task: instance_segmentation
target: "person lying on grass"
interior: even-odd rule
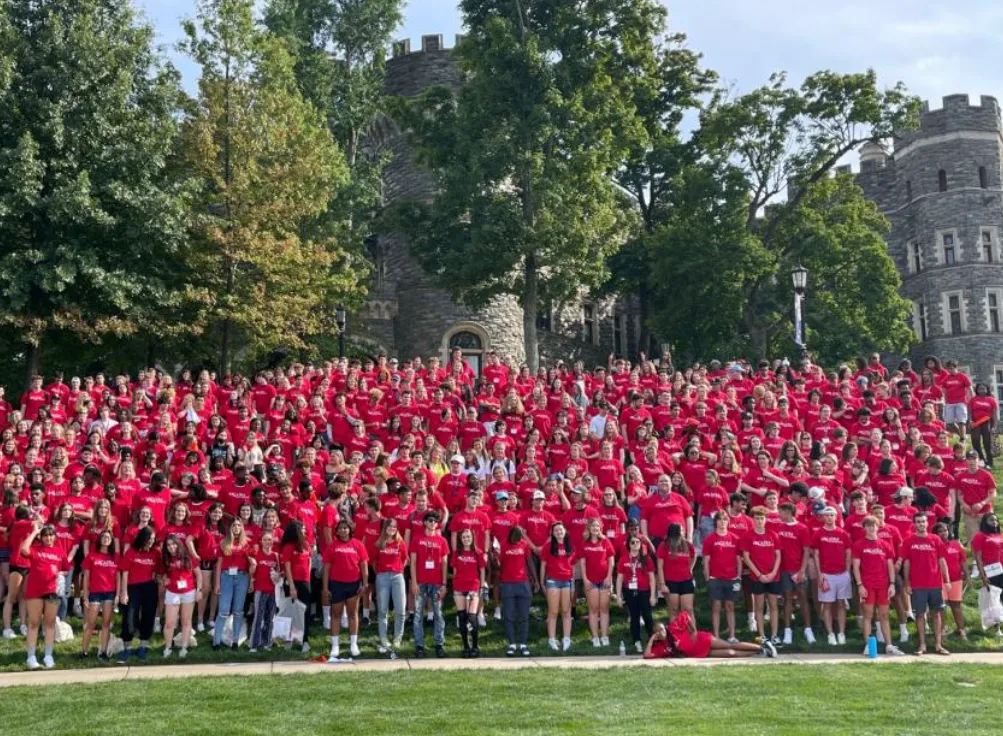
[[[693,658],[739,658],[755,656],[776,657],[777,652],[774,646],[766,639],[763,645],[742,642],[730,643],[711,634],[697,629],[695,620],[687,611],[683,611],[667,626],[660,622],[655,624],[654,631],[647,644],[643,655],[645,659],[680,657]]]

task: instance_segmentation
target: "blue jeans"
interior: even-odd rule
[[[425,605],[426,601],[431,601],[433,614],[433,638],[435,646],[441,646],[444,642],[445,621],[442,612],[442,605],[440,595],[441,586],[429,584],[420,584],[415,603],[415,611],[413,623],[415,647],[424,647],[424,631]]]
[[[395,617],[394,621],[395,639],[401,639],[403,635],[405,622],[406,594],[404,575],[401,573],[383,572],[376,575],[376,587],[378,618],[378,634],[381,642],[386,641],[389,607],[391,596],[393,600]]]
[[[214,645],[221,645],[225,620],[232,612],[233,618],[233,642],[239,641],[240,634],[243,621],[243,614],[246,596],[249,588],[249,575],[245,572],[240,572],[235,575],[231,575],[224,571],[221,575],[220,582],[220,595],[213,641]]]

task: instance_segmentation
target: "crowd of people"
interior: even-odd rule
[[[360,655],[359,627],[376,625],[379,653],[399,651],[409,626],[416,656],[447,656],[447,629],[455,629],[464,658],[479,656],[479,634],[492,617],[504,631],[508,656],[529,656],[529,620],[534,601],[546,610],[547,647],[571,650],[573,627],[587,627],[595,652],[611,652],[610,621],[615,609],[626,608],[630,649],[651,656],[772,656],[797,640],[845,646],[848,613],[893,656],[916,634],[915,654],[946,653],[945,613],[959,638],[968,636],[961,600],[968,578],[1003,589],[1003,549],[992,473],[998,405],[986,384],[974,384],[953,362],[927,358],[917,374],[907,360],[890,371],[876,354],[828,373],[818,365],[736,361],[674,369],[670,359],[611,360],[593,369],[559,362],[534,372],[489,352],[478,376],[456,350],[442,366],[437,358],[340,360],[262,370],[252,377],[143,370],[136,376],[36,377],[14,406],[0,396],[0,583],[4,640],[25,636],[28,668],[51,667],[57,626],[71,616],[81,618],[81,655],[108,660],[114,626],[123,643],[117,661],[146,658],[155,632],[163,634],[163,657],[185,657],[195,632],[212,630],[212,648],[271,649],[278,594],[306,604],[302,649],[318,642],[318,623],[329,637],[331,659]],[[737,617],[740,608],[757,643],[739,643]],[[711,632],[696,630],[697,609],[709,614]],[[581,602],[588,613],[576,624],[574,606]],[[457,616],[443,615],[449,593]],[[663,606],[668,626],[653,621]]]

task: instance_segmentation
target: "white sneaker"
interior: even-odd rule
[[[907,643],[909,640],[909,633],[906,627],[902,626],[900,629],[900,634],[899,643]]]
[[[402,639],[400,637],[396,637],[393,641],[393,645],[395,649],[399,649],[400,648],[402,643]]]
[[[11,640],[16,638],[17,636],[13,630],[8,628],[3,630],[2,634],[2,638],[7,640]]]
[[[54,659],[52,655],[46,655],[43,659],[43,663],[46,669],[52,669],[55,665]]]
[[[816,643],[816,638],[814,634],[812,629],[810,627],[804,629],[804,634],[806,641],[810,646]]]
[[[739,644],[739,640],[735,637],[730,637],[727,639],[727,643],[731,645]]]
[[[162,632],[161,621],[159,617],[156,617],[154,624],[154,634],[158,634]]]
[[[27,628],[26,624],[21,624],[19,628],[20,633],[23,637],[27,635]]]
[[[868,657],[869,655],[869,647],[865,645],[865,646],[862,653],[864,657]]]
[[[329,661],[333,661],[338,659],[340,654],[340,642],[336,641],[332,643],[329,657]]]
[[[783,645],[792,645],[793,641],[793,633],[791,628],[785,628],[783,638]]]
[[[358,657],[362,654],[357,644],[350,644],[350,653],[352,657]]]
[[[600,639],[597,637],[593,637],[592,640],[592,644],[594,648],[599,648],[601,645]]]
[[[30,670],[37,670],[40,666],[39,662],[38,662],[36,657],[32,656],[27,658],[27,668]]]
[[[828,645],[833,646],[837,646],[838,642],[835,634],[833,633],[829,633],[827,639]]]
[[[204,623],[200,621],[197,626],[197,632],[202,633],[204,633],[205,629],[205,627]]]
[[[610,646],[610,641],[608,636],[605,636],[600,638],[600,644],[603,648],[604,647]]]
[[[477,623],[480,628],[487,628],[487,621],[483,613],[480,613],[477,618]]]
[[[562,641],[562,647],[563,651],[567,651],[571,648],[572,641],[569,637],[564,637]]]
[[[381,640],[378,645],[377,649],[380,654],[386,654],[391,646],[387,640]]]
[[[892,644],[888,644],[885,648],[885,655],[904,656],[905,653],[900,649]]]
[[[179,651],[179,659],[186,659],[188,654],[188,649],[186,648],[181,648]]]
[[[500,606],[495,608],[494,613],[494,619],[498,621],[502,621],[502,614]]]
[[[548,641],[548,645],[552,651],[559,651],[559,646],[557,640],[554,638],[550,638]]]
[[[879,627],[875,633],[877,643],[885,643],[885,639],[884,638],[883,633]]]
[[[172,651],[171,647],[166,647],[163,651],[163,657],[168,659],[171,655]]]
[[[846,644],[846,638],[845,633],[839,633],[837,636],[837,641],[838,645],[842,646]]]
[[[644,648],[642,642],[638,641],[636,642],[635,643],[635,649],[639,654],[643,654]]]

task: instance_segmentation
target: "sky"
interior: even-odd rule
[[[743,93],[765,83],[773,71],[787,71],[793,83],[822,68],[848,73],[874,68],[883,87],[903,80],[911,92],[931,101],[931,108],[939,107],[942,96],[967,92],[976,103],[980,95],[1003,96],[1003,0],[969,0],[953,3],[931,0],[661,0],[668,7],[670,30],[687,34],[689,46],[703,54],[705,65],[717,71],[724,83]],[[461,29],[456,0],[409,0],[398,38],[411,38],[415,49],[422,34],[442,33],[448,47]],[[172,51],[179,34],[179,19],[194,14],[195,0],[134,0],[157,29],[159,41],[167,47],[184,75],[186,88],[193,90],[197,72],[191,63]]]

